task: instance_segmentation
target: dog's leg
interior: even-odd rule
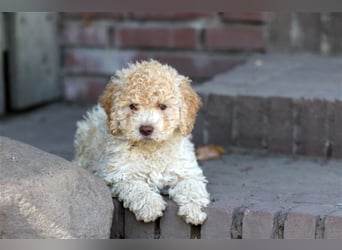
[[[179,206],[178,215],[184,217],[185,221],[192,224],[197,225],[202,224],[205,220],[207,216],[206,213],[202,212],[200,208],[206,207],[210,202],[209,198],[209,194],[206,189],[206,185],[204,179],[205,178],[193,178],[191,179],[186,179],[181,181],[174,186],[170,188],[169,193],[171,197]]]
[[[123,206],[130,209],[135,215],[137,220],[141,220],[145,222],[151,222],[155,220],[162,215],[163,210],[166,208],[166,204],[161,195],[151,189],[151,187],[144,181],[135,180],[128,182],[118,182],[112,185],[112,188],[111,188],[113,196],[118,196],[119,200],[123,201]]]

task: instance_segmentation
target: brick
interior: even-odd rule
[[[241,147],[252,148],[261,148],[263,140],[263,119],[262,115],[263,111],[263,103],[264,99],[262,98],[250,96],[238,96],[235,101],[236,109],[236,124],[236,135],[234,139],[237,146]]]
[[[284,226],[284,239],[316,239],[316,224],[318,219],[320,215],[325,214],[331,210],[331,207],[327,206],[322,206],[307,204],[301,205],[292,209],[288,212]]]
[[[86,19],[90,21],[95,20],[93,19],[107,18],[122,19],[124,18],[126,13],[124,12],[66,12],[62,14],[64,15],[62,16],[66,17],[79,18]]]
[[[128,65],[126,63],[137,61],[135,60],[147,59],[149,54],[132,51],[121,51],[113,49],[106,49],[84,48],[69,48],[64,50],[64,65],[66,73],[77,74],[113,75],[116,70]]]
[[[198,93],[199,97],[200,96],[202,104],[202,106],[197,114],[196,120],[192,133],[192,140],[196,147],[198,146],[202,146],[207,144],[207,137],[205,134],[207,130],[206,127],[205,112],[207,100],[207,96],[206,94]]]
[[[191,77],[194,81],[201,81],[206,80],[210,78],[219,73],[225,72],[230,70],[237,66],[246,60],[243,58],[225,56],[209,55],[205,55],[195,54],[189,55],[170,53],[161,53],[159,54],[155,54],[154,58],[164,63],[167,63],[173,66],[181,73]]]
[[[137,28],[133,27],[121,27],[117,29],[115,36],[117,45],[122,48],[130,48],[134,47],[143,48],[167,48],[188,49],[192,49],[196,48],[197,44],[197,33],[195,29],[191,28],[181,28],[159,27],[141,27]]]
[[[253,206],[247,209],[246,210],[243,217],[242,234],[242,239],[269,239],[273,238],[274,227],[273,227],[275,218],[281,209],[278,204],[268,203],[261,203]]]
[[[225,204],[219,201],[220,202],[213,202],[206,208],[204,210],[208,215],[207,219],[204,223],[201,228],[201,239],[231,239],[231,229],[233,218],[234,207],[228,202]]]
[[[212,15],[215,15],[215,13],[209,12],[136,12],[132,13],[133,18],[141,20],[188,20],[195,19]]]
[[[323,100],[302,99],[295,102],[298,108],[299,114],[300,139],[299,140],[301,146],[299,149],[298,153],[305,155],[320,156],[325,156],[325,146],[327,139],[327,102]]]
[[[81,22],[69,21],[65,21],[62,25],[60,36],[61,42],[64,45],[75,45],[79,46],[83,45],[100,46],[109,45],[109,37],[108,26],[103,23],[95,22],[88,23],[86,24]]]
[[[113,239],[119,239],[124,238],[124,209],[122,203],[120,202],[115,198],[113,198],[114,210],[112,226],[111,230],[111,234],[110,238]]]
[[[164,215],[161,217],[160,222],[160,238],[163,239],[190,239],[190,234],[191,230],[190,225],[186,224],[184,220],[179,216],[177,214],[178,207],[174,201],[168,199],[167,202],[167,208],[164,212]]]
[[[321,13],[298,13],[297,16],[299,25],[302,33],[301,38],[302,40],[300,45],[302,49],[316,52],[320,52],[321,48],[322,30],[321,17]]]
[[[340,210],[339,210],[327,215],[324,225],[325,227],[324,234],[324,238],[327,239],[342,239],[342,211]]]
[[[64,98],[69,101],[97,101],[98,97],[100,96],[109,80],[109,78],[99,77],[76,77],[68,76],[63,78],[63,82]]]
[[[208,98],[205,108],[208,135],[208,139],[207,144],[215,144],[225,146],[227,146],[232,143],[232,135],[233,113],[233,108],[234,98],[229,96],[211,94]]]
[[[268,16],[266,12],[226,12],[222,13],[222,19],[225,21],[236,21],[255,22],[264,22],[268,20]]]
[[[342,30],[341,26],[342,22],[342,13],[330,13],[330,22],[323,28],[326,28],[325,32],[329,34],[326,35],[330,35],[329,39],[331,40],[330,43],[330,44],[332,47],[332,54],[338,53],[342,51],[342,38],[341,34]],[[328,26],[329,24],[329,27],[326,27]]]
[[[269,122],[268,131],[268,147],[269,151],[276,153],[291,154],[293,145],[293,125],[292,102],[290,98],[283,98],[272,97],[269,98],[268,117],[268,124]]]
[[[204,30],[204,45],[206,49],[215,50],[235,50],[240,49],[251,50],[255,50],[264,49],[266,44],[265,32],[262,27],[254,26],[236,26],[232,27],[226,27],[208,28]]]
[[[292,25],[292,14],[294,13],[288,12],[277,12],[277,14],[272,13],[272,21],[269,22],[267,26],[268,26],[268,42],[267,51],[278,51],[287,52],[291,49],[291,36],[290,32]]]
[[[342,123],[342,115],[341,117],[342,111],[342,101],[338,100],[336,100],[333,104],[333,110],[331,114],[330,121],[330,133],[332,134],[331,138],[332,148],[332,157],[338,158],[342,158],[342,129],[341,131]]]
[[[155,223],[153,222],[149,223],[145,223],[140,221],[137,221],[134,214],[126,208],[125,213],[125,238],[128,239],[154,239],[155,237]]]

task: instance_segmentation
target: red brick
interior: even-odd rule
[[[154,58],[164,63],[167,63],[173,66],[181,73],[191,77],[194,81],[201,81],[206,80],[210,78],[219,73],[227,71],[244,62],[244,58],[231,57],[227,56],[207,55],[203,55],[195,54],[189,55],[170,53],[161,53],[159,54],[155,54]]]
[[[106,25],[94,22],[86,24],[79,22],[71,22],[67,21],[63,23],[61,33],[60,32],[61,43],[65,45],[79,45],[77,46],[84,45],[107,45],[109,42],[109,37],[108,28]]]
[[[208,135],[208,139],[207,144],[215,144],[228,147],[232,142],[232,136],[233,114],[233,107],[234,99],[233,97],[216,95],[213,94],[208,96],[207,102],[205,107],[206,111],[206,116]]]
[[[272,239],[274,230],[273,227],[276,216],[280,211],[281,208],[276,204],[270,203],[264,203],[258,204],[250,208],[246,209],[243,218],[243,222],[242,239]]]
[[[80,48],[71,48],[64,50],[64,64],[66,73],[81,74],[94,74],[113,75],[116,70],[122,68],[123,66],[127,66],[127,63],[137,61],[135,60],[148,59],[148,53],[143,53],[131,51],[120,51],[113,49],[102,49]]]
[[[238,21],[257,22],[263,22],[267,21],[268,16],[267,13],[263,12],[225,12],[223,13],[222,14],[222,19],[226,21]]]
[[[159,20],[157,19],[164,20],[188,20],[195,19],[212,15],[215,15],[215,13],[209,12],[136,12],[132,13],[132,15],[135,19],[144,20]]]
[[[155,228],[155,224],[154,222],[148,223],[141,222],[136,220],[135,216],[132,212],[127,209],[125,211],[125,238],[128,239],[154,239],[155,235],[154,236]]]
[[[233,218],[234,207],[228,202],[226,203],[218,201],[219,202],[214,202],[209,205],[210,206],[204,209],[208,216],[207,219],[204,223],[201,228],[201,239],[231,239],[231,229]]]
[[[300,129],[299,138],[298,138],[301,145],[298,152],[299,154],[315,156],[325,156],[325,146],[327,139],[327,121],[328,117],[327,108],[327,102],[323,100],[314,100],[302,99],[295,102],[298,108],[299,114],[299,127]]]
[[[333,41],[330,41],[332,53],[330,54],[336,54],[341,52],[342,50],[342,35],[341,37],[342,29],[342,13],[339,12],[335,13],[334,12],[329,14],[330,15],[329,28],[332,35],[328,38],[332,40]],[[322,26],[323,25],[319,26],[322,27]]]
[[[275,97],[273,98],[269,98],[268,117],[269,126],[268,133],[268,147],[270,151],[276,153],[291,154],[293,145],[293,124],[292,103],[291,99],[285,98],[279,98]]]
[[[206,94],[198,93],[200,97],[202,102],[202,106],[197,114],[196,120],[192,133],[192,140],[196,147],[201,146],[207,145],[206,137],[204,134],[206,129],[206,124],[205,111],[207,95]]]
[[[316,239],[316,223],[318,218],[321,214],[325,214],[331,210],[331,206],[324,206],[312,205],[306,204],[308,205],[302,205],[292,209],[288,214],[284,226],[284,239]]]
[[[164,214],[161,218],[160,223],[160,238],[163,239],[190,239],[190,234],[191,230],[190,225],[186,224],[184,220],[179,216],[177,215],[178,207],[172,200],[167,200],[167,208],[164,212]]]
[[[119,19],[123,19],[125,15],[125,12],[67,12],[62,15],[66,17],[81,18],[85,20],[90,21],[91,21],[95,19],[106,18],[112,18]]]
[[[325,220],[325,224],[324,237],[326,239],[342,239],[342,212],[341,210],[337,210],[337,211],[333,213],[328,215]]]
[[[305,35],[302,36],[300,45],[302,50],[307,50],[312,51],[316,53],[320,53],[321,51],[321,42],[323,30],[321,13],[301,13],[297,15],[299,25],[303,31],[304,31]]]
[[[330,131],[332,135],[331,138],[332,146],[333,150],[332,153],[332,157],[341,158],[342,158],[342,128],[341,130],[342,124],[342,115],[341,117],[342,111],[342,101],[338,100],[333,103],[333,111],[330,118]]]
[[[65,77],[63,80],[64,98],[69,101],[97,101],[99,96],[100,96],[109,80],[109,78],[99,77]]]
[[[179,28],[142,27],[137,28],[127,27],[119,27],[115,35],[116,42],[119,47],[126,48],[134,47],[145,48],[169,48],[188,49],[192,49],[196,48],[197,44],[197,33],[195,29],[191,28]]]
[[[239,147],[253,148],[261,148],[263,139],[263,119],[262,115],[264,111],[263,110],[263,106],[264,99],[262,98],[251,96],[238,96],[235,101],[236,117],[236,137],[234,138],[235,142]]]
[[[212,50],[234,50],[239,49],[254,50],[265,49],[266,44],[265,32],[262,27],[252,26],[236,26],[234,27],[223,27],[211,28],[205,29],[204,42],[205,48]]]

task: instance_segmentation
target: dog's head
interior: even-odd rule
[[[162,141],[172,136],[175,132],[179,132],[184,136],[190,134],[193,128],[195,122],[196,114],[200,106],[200,100],[198,96],[191,88],[189,78],[178,74],[176,70],[167,65],[163,65],[154,60],[128,65],[128,68],[118,71],[106,88],[100,99],[100,102],[106,112],[109,131],[114,135],[122,134],[127,140],[134,141]]]

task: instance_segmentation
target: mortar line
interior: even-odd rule
[[[284,239],[284,232],[285,222],[287,218],[289,211],[288,209],[283,209],[285,210],[281,210],[275,214],[274,221],[273,220],[272,238],[275,239]]]
[[[239,207],[234,209],[232,218],[231,231],[231,239],[242,239],[243,233],[243,219],[245,212],[245,211],[247,208],[247,206],[241,206]]]

